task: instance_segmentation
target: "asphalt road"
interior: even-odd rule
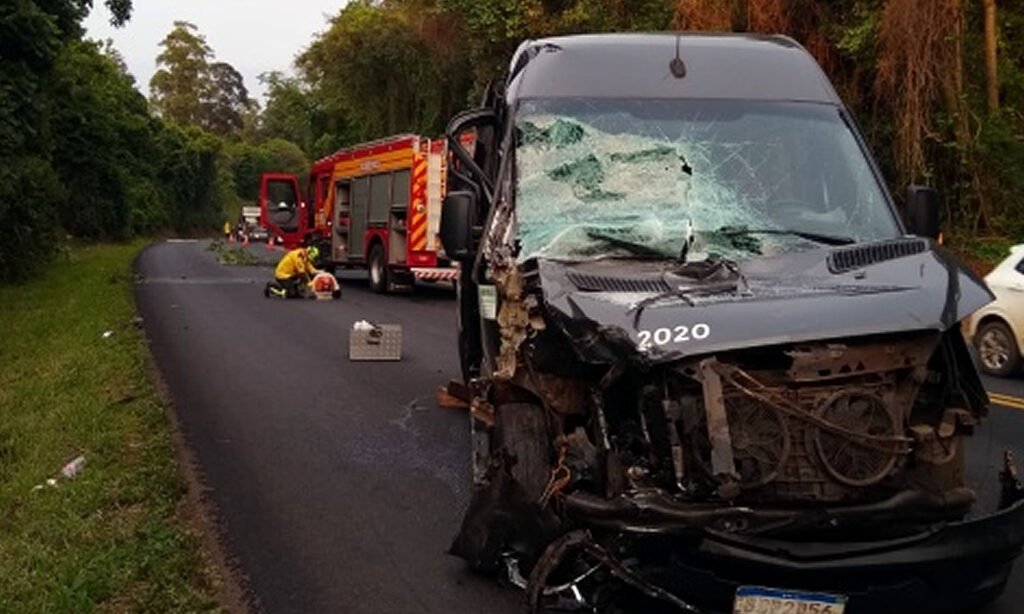
[[[217,517],[221,539],[246,579],[257,612],[489,613],[518,612],[520,594],[468,573],[460,560],[445,554],[469,498],[468,419],[464,412],[435,407],[435,389],[458,373],[454,344],[453,292],[441,287],[421,287],[411,296],[373,295],[360,275],[342,275],[342,301],[284,301],[263,299],[262,286],[271,273],[266,267],[220,266],[204,243],[160,243],[146,250],[137,261],[137,302],[158,365],[169,388],[186,442],[195,455]],[[968,478],[985,500],[997,494],[995,477],[1005,447],[1024,460],[1024,410],[997,406],[970,443]],[[347,360],[347,333],[354,321],[364,318],[403,326],[403,360],[398,363],[357,363]],[[1005,596],[983,614],[1012,614],[1024,603],[1024,562],[1020,563]],[[985,381],[992,391],[1024,398],[1024,384],[1018,380]],[[254,245],[249,251],[269,261],[281,255]]]
[[[437,409],[433,393],[458,370],[452,338],[454,316],[451,291],[428,289],[413,296],[387,297],[371,293],[364,282],[346,282],[342,301],[287,301],[263,299],[262,286],[271,274],[266,268],[220,266],[202,244],[162,243],[147,249],[137,261],[137,302],[158,365],[170,389],[188,446],[195,454],[219,518],[224,543],[250,581],[258,612],[400,613],[516,612],[519,595],[467,572],[461,560],[445,554],[469,498],[468,416],[463,411]],[[347,360],[347,333],[354,321],[365,318],[403,325],[404,354],[401,363],[354,363]]]

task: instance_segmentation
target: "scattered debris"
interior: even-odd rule
[[[75,477],[84,469],[86,461],[84,456],[80,455],[70,461],[63,466],[60,471],[61,476],[70,479]]]
[[[57,478],[72,479],[76,477],[81,473],[85,466],[86,460],[83,455],[79,455],[62,466],[56,477],[49,478],[42,483],[35,485],[32,489],[33,492],[48,488],[54,488],[58,487],[59,483]]]
[[[113,330],[108,330],[101,334],[101,336],[105,339],[110,338],[113,334]]]
[[[454,380],[449,382],[447,386],[442,386],[438,388],[436,395],[436,402],[439,407],[449,409],[459,409],[468,410],[470,406],[471,392],[467,386]]]
[[[249,266],[262,264],[260,260],[248,251],[241,247],[235,247],[229,246],[220,241],[213,241],[207,249],[216,254],[219,263],[225,265],[230,265]]]

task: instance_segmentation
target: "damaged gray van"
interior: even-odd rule
[[[934,190],[912,186],[898,211],[850,113],[812,57],[790,38],[757,36],[646,34],[575,36],[525,42],[513,57],[507,79],[489,89],[483,106],[454,118],[447,133],[453,157],[440,234],[447,256],[462,263],[458,303],[462,394],[470,402],[475,492],[451,551],[480,571],[502,574],[525,588],[529,606],[613,611],[624,593],[676,611],[860,613],[961,611],[999,596],[1024,540],[1024,504],[1011,456],[991,477],[1002,484],[1000,501],[983,510],[965,479],[965,441],[985,415],[988,401],[958,324],[992,299],[986,287],[938,244],[938,204]]]

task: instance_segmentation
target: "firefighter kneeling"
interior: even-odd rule
[[[316,269],[313,263],[319,256],[319,251],[317,247],[311,246],[307,248],[299,248],[288,251],[278,264],[275,270],[275,280],[266,284],[264,292],[265,297],[274,296],[281,298],[296,298],[309,296],[307,289],[315,285],[312,289],[318,293],[329,292],[333,298],[340,298],[341,292],[336,279],[330,274]]]

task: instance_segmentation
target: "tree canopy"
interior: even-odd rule
[[[438,136],[453,113],[477,103],[489,82],[501,78],[516,47],[527,38],[586,32],[685,29],[789,34],[813,53],[857,116],[897,196],[910,182],[931,183],[944,195],[947,235],[960,245],[975,248],[976,238],[995,235],[1018,243],[1024,232],[1024,4],[1002,0],[435,0],[351,0],[297,56],[294,75],[274,71],[260,76],[267,93],[262,110],[252,99],[239,71],[216,56],[197,26],[179,20],[161,43],[149,101],[143,98],[114,48],[83,41],[82,21],[93,0],[22,0],[0,4],[0,173],[0,224],[7,236],[0,244],[0,281],[27,277],[49,258],[64,237],[118,238],[165,228],[183,230],[216,226],[228,211],[256,197],[260,173],[269,169],[304,173],[310,160],[347,145],[405,131]],[[105,0],[115,25],[130,18],[131,0]]]
[[[242,75],[228,63],[215,60],[213,51],[194,24],[176,20],[174,27],[161,43],[162,51],[157,57],[157,69],[150,82],[152,108],[162,117],[183,126],[199,126],[212,133],[226,135],[239,133],[245,125],[245,117],[255,104],[249,97]]]
[[[316,142],[327,126],[345,126],[331,133],[349,142],[405,131],[438,134],[453,112],[475,103],[488,82],[501,77],[515,48],[525,39],[552,35],[605,31],[706,30],[788,34],[806,47],[825,69],[861,123],[897,195],[911,182],[934,184],[944,196],[947,233],[955,239],[991,234],[1024,235],[1024,26],[1024,4],[991,0],[654,0],[359,0],[347,4],[297,60],[301,80],[294,85],[316,101],[319,115],[306,140]],[[280,91],[271,91],[267,108],[278,107]]]
[[[186,229],[211,226],[222,219],[225,202],[230,192],[230,177],[218,166],[222,143],[197,128],[187,129],[156,119],[117,57],[99,44],[82,41],[81,22],[92,3],[82,0],[23,1],[0,4],[0,141],[6,145],[0,152],[0,223],[5,239],[0,244],[0,281],[24,279],[38,272],[68,235],[90,239],[115,239],[166,228]],[[106,2],[118,24],[128,18],[132,3],[120,0]]]

